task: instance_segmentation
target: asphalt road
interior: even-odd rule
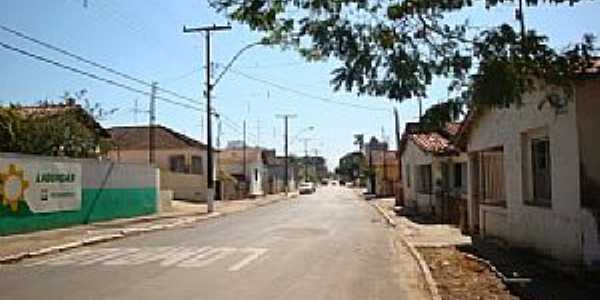
[[[352,191],[342,187],[323,187],[313,194],[232,215],[195,224],[190,227],[150,233],[37,259],[27,260],[15,265],[0,267],[0,299],[260,299],[361,299],[414,299],[414,290],[404,282],[402,261],[392,239],[392,231],[384,225],[380,216]]]

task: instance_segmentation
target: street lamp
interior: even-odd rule
[[[290,144],[292,144],[297,141],[302,134],[308,131],[312,131],[316,128],[313,126],[309,126],[303,129],[294,136]]]

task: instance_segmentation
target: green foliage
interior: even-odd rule
[[[514,32],[510,26],[504,25],[479,32],[466,22],[450,25],[445,23],[444,14],[461,10],[474,4],[472,0],[334,0],[210,0],[211,5],[218,11],[226,13],[231,19],[248,25],[251,29],[265,33],[265,42],[295,49],[309,61],[335,58],[341,60],[341,66],[333,70],[331,82],[334,89],[385,97],[397,101],[426,96],[426,89],[437,76],[453,79],[448,89],[460,96],[458,100],[474,105],[493,106],[505,106],[515,102],[519,103],[521,95],[535,87],[531,79],[538,76],[550,84],[568,85],[579,68],[586,63],[593,50],[593,39],[587,35],[586,41],[565,52],[558,53],[548,46],[546,38],[529,31],[524,38]],[[525,0],[526,4],[530,6],[567,3],[573,5],[579,0]],[[486,8],[513,1],[487,0],[485,4]]]
[[[458,121],[460,117],[463,113],[463,103],[458,101],[450,100],[450,101],[437,104],[432,106],[425,112],[421,118],[421,125],[423,129],[428,130],[432,130],[444,128],[445,124]]]
[[[345,156],[340,160],[339,165],[336,169],[336,174],[341,176],[347,180],[353,180],[360,177],[364,172],[367,168],[365,157],[359,152],[355,152],[357,153],[352,153]]]
[[[81,118],[75,111],[63,114],[40,114],[28,115],[23,113],[18,106],[12,105],[8,107],[0,107],[0,139],[3,141],[0,144],[0,152],[10,152],[54,156],[83,157],[92,157],[96,155],[97,147],[100,143],[98,135],[94,130],[82,125]]]
[[[566,51],[559,53],[547,45],[547,38],[533,31],[527,32],[525,36],[518,34],[509,25],[503,25],[495,29],[483,32],[481,40],[475,43],[475,54],[479,57],[480,61],[478,72],[472,77],[464,100],[472,100],[472,105],[482,107],[508,107],[511,103],[521,104],[523,94],[538,89],[543,86],[549,85],[560,89],[567,98],[571,97],[574,80],[582,75],[582,71],[589,68],[592,62],[594,50],[594,36],[586,35],[581,43],[576,44]]]

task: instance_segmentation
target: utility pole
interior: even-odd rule
[[[150,165],[154,164],[155,160],[155,124],[156,118],[155,114],[156,110],[156,99],[157,83],[152,81],[150,98],[149,117],[149,126],[148,131],[149,135],[148,152],[148,159]]]
[[[283,118],[284,120],[284,151],[285,155],[284,160],[284,185],[285,185],[284,189],[286,197],[288,196],[289,185],[288,170],[288,159],[289,161],[288,152],[288,126],[289,120],[290,118],[294,118],[297,116],[294,114],[280,114],[275,116],[278,118]]]
[[[212,135],[212,126],[211,122],[212,118],[211,95],[211,91],[213,87],[211,83],[211,58],[210,54],[211,46],[210,42],[211,42],[210,36],[212,31],[223,31],[232,29],[230,25],[222,26],[213,25],[211,26],[193,28],[186,28],[184,25],[183,32],[186,33],[190,33],[201,32],[205,33],[206,41],[206,96],[207,132],[207,209],[208,213],[212,213],[214,209],[214,202],[213,204],[214,197],[213,158]]]
[[[246,120],[244,120],[243,123],[243,165],[243,172],[244,180],[247,181],[246,178],[247,165],[246,154],[247,149],[246,142]]]
[[[308,142],[312,139],[308,138],[303,138],[305,153],[304,166],[304,181],[307,182],[308,176],[308,163],[309,159],[308,150]]]
[[[399,184],[399,183],[402,179],[402,168],[400,152],[400,126],[398,112],[396,108],[394,108],[395,126],[395,134],[397,149],[396,155],[397,159],[397,170],[398,174],[397,178],[398,182],[394,184]],[[396,186],[395,205],[396,207],[403,206],[403,201],[402,197],[399,193],[401,190],[399,186],[397,188]]]

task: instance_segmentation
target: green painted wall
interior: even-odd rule
[[[82,194],[82,206],[80,211],[67,211],[35,214],[30,210],[25,202],[20,202],[18,212],[12,212],[8,206],[0,205],[0,235],[6,235],[58,228],[81,224],[88,222],[92,222],[145,215],[157,212],[156,201],[158,196],[154,187],[149,188],[115,189],[83,189]]]

